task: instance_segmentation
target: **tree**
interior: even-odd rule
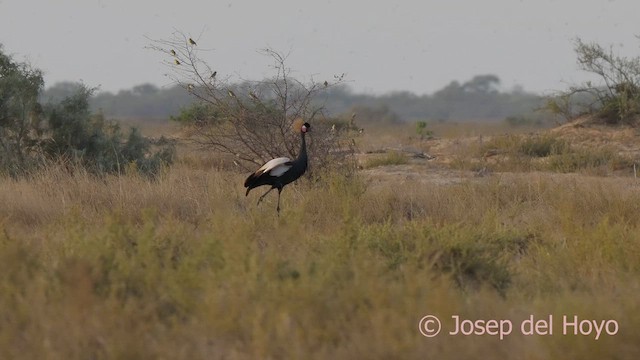
[[[100,113],[92,114],[89,109],[89,100],[94,90],[82,86],[77,93],[56,104],[49,104],[45,107],[49,128],[48,137],[42,141],[45,154],[50,158],[78,165],[95,174],[122,173],[132,168],[143,175],[152,177],[157,176],[164,165],[168,165],[172,163],[175,151],[172,143],[163,138],[155,142],[141,135],[137,128],[131,128],[128,135],[123,134],[119,126],[115,123],[106,121]]]
[[[56,103],[61,101],[76,94],[81,90],[83,86],[81,83],[71,82],[65,82],[57,82],[52,86],[45,88],[40,94],[40,99],[41,103]]]
[[[492,93],[494,94],[498,92],[497,88],[500,84],[500,80],[498,76],[490,74],[486,75],[479,75],[475,76],[470,80],[464,84],[463,83],[462,89],[467,92],[478,93]]]
[[[128,136],[123,135],[118,124],[107,122],[101,114],[92,114],[89,108],[89,102],[94,90],[82,85],[67,83],[57,86],[57,96],[65,96],[61,101],[52,101],[43,106],[39,101],[44,84],[41,72],[23,63],[16,63],[0,50],[0,173],[16,176],[27,174],[48,161],[68,163],[84,167],[94,174],[121,173],[128,169],[133,168],[145,175],[153,176],[158,174],[163,165],[171,163],[174,153],[173,144],[163,139],[155,142],[142,136],[136,129],[131,129]]]
[[[559,92],[547,100],[546,109],[552,113],[561,116],[567,121],[574,119],[582,115],[588,114],[596,119],[608,124],[637,124],[640,117],[640,57],[627,58],[615,54],[611,48],[607,49],[596,43],[586,43],[579,39],[575,41],[575,49],[578,64],[582,70],[597,76],[599,83],[588,81],[583,84],[572,86],[567,90]]]
[[[176,32],[170,40],[154,40],[151,48],[163,54],[166,58],[165,62],[170,70],[168,76],[196,99],[198,103],[186,108],[177,118],[185,125],[189,139],[206,148],[234,156],[244,170],[252,169],[272,158],[282,156],[296,157],[299,144],[299,134],[291,129],[295,119],[302,118],[312,124],[311,140],[309,146],[311,164],[317,169],[333,163],[343,163],[346,155],[353,151],[344,137],[336,136],[329,131],[330,123],[326,118],[322,106],[314,102],[318,94],[333,86],[342,82],[344,75],[337,75],[331,82],[301,81],[291,76],[291,70],[286,65],[287,56],[270,49],[264,49],[260,52],[273,60],[273,77],[258,81],[245,80],[233,86],[230,76],[218,73],[200,57],[201,49],[190,41],[184,33]]]
[[[42,109],[38,101],[38,95],[44,83],[41,71],[33,68],[24,63],[16,63],[9,56],[5,55],[0,46],[0,170],[11,175],[16,175],[34,164],[39,156],[38,151],[39,139],[43,132]]]
[[[159,90],[155,85],[151,84],[142,84],[133,87],[132,91],[134,95],[143,96],[151,96],[157,94]]]

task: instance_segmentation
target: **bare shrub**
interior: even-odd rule
[[[299,146],[299,133],[291,130],[294,120],[301,118],[312,124],[311,140],[309,146],[311,170],[337,165],[344,169],[346,165],[353,165],[349,155],[353,154],[354,148],[349,133],[331,131],[331,122],[323,112],[323,106],[318,103],[318,95],[326,89],[343,81],[343,75],[334,77],[331,82],[301,81],[291,76],[291,69],[286,66],[287,56],[270,49],[264,49],[260,52],[273,60],[273,77],[258,81],[245,80],[240,83],[232,83],[230,76],[218,73],[201,58],[202,49],[181,32],[175,32],[169,40],[153,40],[151,48],[168,56],[166,63],[170,70],[167,76],[188,91],[197,101],[173,119],[183,123],[187,138],[204,148],[231,155],[236,159],[235,163],[244,170],[251,170],[272,158],[283,156],[296,157]]]

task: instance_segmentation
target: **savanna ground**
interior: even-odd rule
[[[551,130],[510,130],[500,124],[468,124],[430,124],[437,139],[419,140],[411,127],[368,129],[357,139],[362,169],[349,178],[334,174],[314,183],[305,178],[283,191],[281,217],[275,214],[275,193],[256,207],[261,188],[245,197],[242,183],[246,174],[231,171],[213,155],[180,145],[178,162],[155,181],[132,174],[98,179],[82,171],[70,173],[54,166],[28,179],[0,181],[0,359],[456,359],[461,358],[570,359],[640,358],[640,180],[634,177],[633,164],[640,159],[640,133],[637,129],[570,125]],[[503,339],[488,335],[452,336],[454,314],[464,319],[509,319],[514,331]],[[619,328],[616,334],[563,335],[562,315],[599,321],[616,320]],[[523,335],[518,325],[532,314],[536,320],[553,316],[553,335]],[[428,313],[440,317],[443,328],[439,335],[429,339],[419,334],[418,321]],[[142,126],[149,135],[176,132],[172,126]],[[415,157],[422,152],[435,158]]]

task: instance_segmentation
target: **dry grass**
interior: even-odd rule
[[[633,170],[633,165],[640,163],[640,147],[636,145],[634,150],[627,147],[622,151],[620,144],[605,142],[595,145],[582,141],[576,141],[570,137],[562,136],[552,133],[532,133],[527,135],[517,134],[509,134],[484,138],[480,137],[440,144],[449,154],[450,158],[447,165],[457,169],[476,171],[483,168],[487,168],[493,171],[504,172],[514,172],[547,171],[565,173],[580,173],[591,175],[607,176],[612,175],[631,175]]]
[[[383,166],[397,165],[401,165],[408,164],[409,160],[407,155],[398,151],[391,151],[382,155],[370,158],[365,162],[364,167],[366,169],[378,167]]]
[[[640,293],[640,186],[634,178],[532,172],[461,178],[456,183],[418,176],[398,182],[392,178],[330,176],[318,184],[305,180],[284,189],[281,216],[275,216],[275,194],[256,207],[257,193],[244,198],[243,175],[212,169],[211,165],[184,158],[155,182],[132,175],[97,179],[78,171],[74,176],[53,167],[31,179],[0,181],[0,359],[81,359],[164,358],[177,359],[402,358],[606,358],[633,359],[640,357],[638,300]],[[533,314],[539,319],[554,314],[554,336],[526,336],[515,332],[503,340],[492,336],[450,336],[444,332],[434,339],[423,338],[418,331],[418,319],[427,314],[438,315],[450,331],[452,314],[471,319],[511,319],[515,323]],[[621,326],[617,335],[603,337],[562,335],[561,318],[564,314],[587,319],[615,319]]]

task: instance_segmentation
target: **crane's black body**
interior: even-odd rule
[[[278,200],[277,211],[280,212],[280,194],[285,186],[301,177],[306,172],[308,165],[308,160],[305,137],[306,132],[310,130],[310,125],[306,122],[301,128],[301,148],[297,158],[294,161],[287,158],[282,158],[274,159],[264,165],[255,172],[248,176],[243,185],[247,188],[246,197],[253,188],[265,185],[269,185],[272,187],[258,199],[259,204],[267,194],[274,189],[278,189]],[[275,161],[275,165],[270,168],[269,164]]]

